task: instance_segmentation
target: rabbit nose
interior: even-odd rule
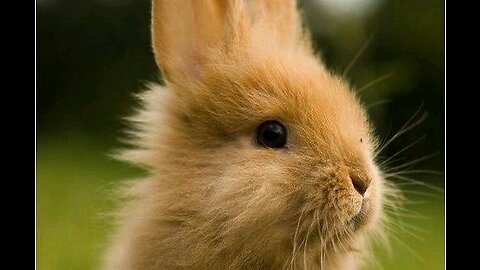
[[[356,175],[352,175],[351,173],[350,178],[351,179],[354,189],[363,197],[368,188],[370,184],[370,178],[366,177],[361,177]]]

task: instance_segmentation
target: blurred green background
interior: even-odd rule
[[[131,114],[135,105],[133,94],[140,92],[147,81],[158,81],[159,76],[150,49],[149,38],[150,0],[92,0],[78,1],[56,0],[37,0],[37,269],[96,269],[112,223],[105,215],[114,207],[108,193],[117,182],[143,175],[142,171],[109,158],[107,154],[121,145],[118,140],[126,126],[121,118]],[[360,93],[364,102],[371,105],[369,111],[380,138],[389,138],[421,107],[429,115],[420,125],[396,140],[384,151],[383,156],[389,157],[424,135],[424,140],[400,154],[391,167],[434,153],[438,154],[416,165],[412,169],[444,171],[444,2],[437,0],[410,1],[396,0],[306,0],[300,2],[307,23],[312,30],[316,47],[330,68],[341,73],[357,58],[346,76],[357,89],[371,85]],[[444,269],[444,201],[442,192],[402,183],[407,192],[407,210],[419,213],[414,215],[409,212],[403,219],[405,231],[391,239],[392,248],[390,256],[386,250],[379,249],[378,264],[371,269]],[[432,174],[408,175],[442,189],[444,177]],[[359,57],[355,57],[362,47],[366,48]]]

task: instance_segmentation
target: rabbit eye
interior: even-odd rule
[[[262,122],[257,129],[256,138],[256,142],[260,145],[269,148],[281,148],[285,146],[287,137],[287,133],[285,128],[282,124],[278,122],[273,120]]]

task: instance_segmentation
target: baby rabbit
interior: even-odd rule
[[[121,159],[148,169],[150,177],[131,183],[124,191],[129,200],[119,213],[119,226],[105,259],[105,270],[188,269],[358,269],[369,252],[367,247],[372,233],[379,233],[386,193],[389,188],[374,161],[377,144],[365,111],[347,83],[338,76],[328,71],[312,50],[308,32],[304,30],[294,0],[152,0],[152,43],[155,59],[164,77],[166,86],[152,85],[141,97],[144,106],[131,120],[133,124],[132,148],[121,152]]]

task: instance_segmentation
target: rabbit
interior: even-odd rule
[[[383,235],[384,208],[388,192],[393,192],[393,187],[385,181],[374,157],[379,144],[365,110],[355,93],[345,80],[328,70],[313,50],[309,32],[304,28],[295,0],[270,0],[258,1],[236,0],[153,0],[151,26],[153,55],[165,81],[163,85],[153,83],[140,95],[141,109],[129,119],[132,125],[129,148],[120,151],[119,159],[147,169],[148,177],[121,185],[125,202],[118,214],[118,225],[104,258],[103,270],[188,269],[360,269],[372,256],[370,245],[373,237]]]

